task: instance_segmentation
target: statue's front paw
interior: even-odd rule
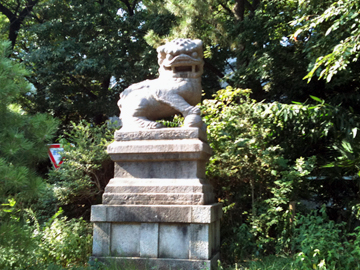
[[[185,117],[184,123],[184,127],[195,127],[202,128],[204,124],[200,115],[196,114],[189,114],[189,115]]]
[[[140,121],[138,121],[139,126],[143,129],[156,129],[165,127],[162,125],[164,124],[162,124],[158,122],[146,120],[140,119]]]
[[[162,128],[165,126],[161,123],[155,122],[153,122],[149,124],[146,128],[153,129]]]
[[[195,107],[191,106],[184,114],[183,116],[186,118],[187,116],[192,115],[200,115],[200,109],[197,107]]]

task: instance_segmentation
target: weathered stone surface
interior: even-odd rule
[[[211,257],[212,233],[211,235],[212,224],[196,224],[192,223],[194,224],[190,224],[190,232],[191,238],[190,249],[190,253],[189,258],[192,259],[208,259]]]
[[[143,204],[152,205],[202,205],[212,203],[214,202],[214,198],[213,194],[191,193],[146,193],[148,194],[140,193],[103,193],[103,204],[108,205],[121,205],[125,204],[130,205],[145,205]]]
[[[111,228],[111,224],[109,223],[95,223],[93,227],[93,255],[96,256],[109,256],[110,254],[110,246]],[[98,216],[97,216],[96,218],[102,218]]]
[[[112,194],[119,193],[170,193],[168,194],[177,193],[212,193],[213,189],[211,185],[206,182],[206,180],[196,179],[198,178],[192,179],[152,179],[140,178],[142,179],[130,178],[112,178],[109,182],[105,189],[105,194],[112,193]]]
[[[184,259],[177,259],[159,258],[155,259],[151,258],[129,258],[107,257],[92,257],[91,260],[97,259],[104,262],[108,262],[109,264],[114,265],[120,269],[142,269],[165,270],[213,270],[217,269],[217,262],[220,258],[219,254],[215,254],[211,259],[207,260],[198,260],[194,259],[190,260]]]
[[[144,140],[128,141],[116,141],[109,145],[107,149],[108,154],[112,157],[113,154],[149,154],[149,153],[153,154],[158,153],[162,154],[173,153],[193,153],[204,152],[209,158],[211,154],[211,149],[208,144],[196,139],[184,139],[182,140],[156,140],[148,141]]]
[[[190,239],[189,224],[167,224],[161,223],[159,230],[159,258],[170,258],[185,259],[189,259],[190,245]]]
[[[210,156],[208,153],[200,152],[187,152],[179,153],[173,152],[175,153],[168,152],[170,153],[128,153],[124,154],[120,153],[111,154],[111,159],[117,163],[124,162],[144,162],[148,161],[152,162],[157,161],[168,161],[197,160],[208,160]]]
[[[175,179],[192,178],[205,178],[205,161],[193,161],[189,160],[179,161],[167,161],[133,162],[115,162],[115,178],[147,178],[149,179],[154,178],[171,178]]]
[[[194,178],[184,179],[167,179],[155,178],[151,179],[141,178],[140,179],[134,178],[112,178],[109,182],[105,189],[105,193],[208,193],[212,193],[213,189],[211,185],[207,183],[205,179]]]
[[[115,254],[121,257],[140,257],[140,232],[141,224],[135,223],[129,224],[113,223],[111,229],[111,254],[115,255]]]
[[[185,118],[185,125],[188,127],[195,127],[204,128],[204,124],[201,119],[199,108],[193,107],[201,101],[201,74],[203,73],[202,44],[201,40],[177,39],[158,48],[159,78],[154,80],[148,80],[131,85],[120,94],[120,99],[118,105],[121,112],[120,117],[123,124],[123,130],[153,129],[162,127],[162,125],[152,120],[160,119],[180,112]]]
[[[220,240],[220,219],[214,221],[213,232],[212,230],[212,235],[214,239],[214,241],[212,247],[212,253],[215,254],[215,252],[219,252],[220,250],[221,241]]]
[[[209,223],[187,223],[165,222],[158,223],[122,222],[111,222],[99,223],[98,228],[107,228],[101,231],[103,235],[101,245],[101,249],[97,249],[96,255],[108,255],[122,257],[133,257],[162,258],[193,259],[209,260],[214,254],[218,253],[220,247],[216,242],[215,236],[219,234],[219,228],[216,221]],[[111,236],[111,241],[106,240]]]
[[[220,246],[220,220],[222,213],[221,204],[215,203],[212,187],[205,177],[205,165],[212,153],[206,139],[205,126],[200,116],[200,109],[194,106],[201,100],[201,76],[203,68],[201,41],[196,40],[180,39],[159,47],[158,52],[160,78],[155,80],[147,81],[132,85],[121,94],[118,104],[121,110],[123,128],[115,133],[115,142],[108,146],[108,153],[115,164],[115,178],[111,179],[103,195],[103,205],[92,205],[91,220],[94,224],[93,254],[97,259],[114,261],[122,268],[127,269],[133,266],[137,269],[180,269],[185,270],[216,269],[216,263]],[[169,116],[179,112],[185,117],[184,128],[163,128],[153,120]]]
[[[177,223],[211,223],[221,218],[222,214],[222,204],[218,203],[210,205],[203,205],[199,206],[195,205],[183,205],[185,206],[177,205],[93,205],[91,209],[91,222],[130,222],[151,223],[155,222],[162,223],[160,222]]]
[[[194,207],[192,207],[192,213],[191,222],[194,223],[203,223],[203,221],[210,221],[207,223],[210,223],[221,219],[222,215],[222,204],[220,203],[214,203],[216,204],[208,205],[201,205]]]
[[[158,250],[159,242],[159,223],[141,223],[140,238],[140,257],[147,258],[157,258],[159,249]]]
[[[170,179],[174,180],[179,179],[205,179],[205,170],[206,162],[210,156],[211,150],[208,144],[198,139],[200,132],[195,128],[189,130],[195,134],[193,139],[178,139],[174,140],[164,139],[125,141],[117,141],[108,146],[108,152],[115,163],[115,180],[111,180],[105,190],[103,197],[103,203],[115,205],[130,204],[148,204],[152,205],[161,204],[167,204],[171,205],[178,204],[187,204],[191,205],[210,204],[214,202],[214,194],[206,181],[201,180],[197,190],[201,189],[200,193],[189,185],[186,189],[178,185],[174,187],[163,183],[157,182],[157,187],[126,187],[120,183],[122,179],[142,179]],[[148,131],[153,135],[146,137],[155,138],[161,138],[161,130]],[[170,134],[177,134],[184,135],[181,129],[175,129],[177,131],[169,132],[166,136]],[[125,134],[132,134],[135,136],[133,132],[122,132]]]
[[[144,140],[167,140],[190,139],[199,139],[202,141],[206,142],[207,140],[206,132],[198,128],[187,128],[165,128],[144,130],[142,129],[134,131],[127,131],[119,130],[115,131],[114,137],[116,141],[123,141]]]

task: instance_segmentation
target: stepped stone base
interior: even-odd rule
[[[97,259],[111,265],[114,265],[120,269],[143,269],[150,270],[148,269],[157,270],[205,270],[216,269],[217,265],[217,261],[221,258],[220,257],[218,252],[211,260],[189,260],[181,259],[147,258],[130,257],[126,258],[112,257],[91,257],[91,260]]]
[[[198,128],[165,128],[163,129],[133,131],[129,132],[120,130],[115,132],[116,141],[108,146],[108,152],[111,158],[115,163],[115,176],[108,184],[103,195],[103,204],[118,205],[128,204],[143,205],[202,205],[215,203],[212,187],[205,178],[205,165],[211,154],[211,150],[206,141],[206,133]]]
[[[115,260],[122,264],[131,263],[142,265],[148,263],[161,269],[170,269],[169,265],[175,269],[211,269],[211,265],[217,261],[220,244],[220,220],[222,213],[221,204],[197,206],[193,205],[181,206],[159,205],[153,206],[122,205],[124,206],[100,205],[92,206],[91,220],[94,224],[93,256],[102,260]],[[152,258],[150,261],[144,258]]]
[[[108,152],[111,158],[115,163],[115,177],[108,182],[103,195],[103,205],[92,205],[91,220],[94,224],[93,245],[93,259],[95,258],[125,266],[132,265],[140,269],[180,269],[187,270],[214,269],[219,256],[220,242],[220,220],[222,213],[221,204],[215,202],[212,186],[208,182],[205,177],[205,165],[211,154],[211,150],[206,141],[206,133],[197,128],[169,128],[167,129],[145,130],[126,132],[120,130],[115,133],[115,142],[108,146]]]
[[[206,181],[199,179],[151,179],[113,178],[106,187],[103,196],[103,204],[118,205],[128,204],[143,205],[190,205],[188,204],[199,205],[210,204],[214,202],[213,188]]]

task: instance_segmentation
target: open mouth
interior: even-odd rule
[[[178,73],[191,72],[196,73],[200,71],[201,58],[194,58],[190,56],[185,54],[182,54],[169,59],[168,60],[167,62],[166,60],[163,66],[165,70],[171,71],[174,73]]]
[[[193,65],[191,66],[171,66],[173,67],[168,66],[164,66],[164,69],[169,71],[173,71],[173,73],[190,72],[199,72],[200,69],[198,65]]]

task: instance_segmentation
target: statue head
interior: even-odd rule
[[[168,77],[191,78],[197,78],[201,76],[203,72],[203,56],[202,41],[197,39],[195,40],[187,39],[176,39],[161,46],[157,48],[158,56],[158,63],[160,67],[159,70],[160,77]]]

